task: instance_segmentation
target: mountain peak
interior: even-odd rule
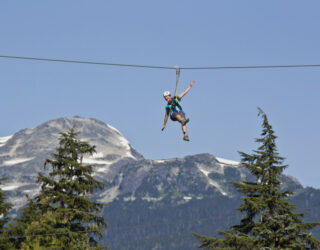
[[[30,128],[22,130],[15,134],[7,137],[0,138],[0,165],[1,163],[1,156],[12,156],[23,155],[25,150],[28,151],[29,156],[33,153],[37,154],[45,149],[52,151],[58,144],[59,133],[66,131],[71,128],[74,127],[81,133],[80,138],[96,146],[98,153],[105,156],[112,154],[114,158],[118,158],[129,157],[134,159],[142,157],[130,144],[120,132],[112,126],[95,119],[76,116],[74,117],[64,117],[48,121],[34,128]],[[29,151],[31,147],[33,152]],[[106,149],[108,149],[108,153],[106,154]],[[32,147],[29,146],[33,143]],[[100,152],[101,150],[105,152]]]
[[[134,161],[144,157],[136,151],[119,131],[111,126],[95,119],[76,117],[64,117],[48,121],[34,128],[27,128],[9,136],[0,138],[0,162],[1,174],[0,178],[5,177],[9,180],[5,182],[11,184],[5,185],[4,190],[16,192],[16,199],[11,202],[17,207],[21,206],[24,201],[23,197],[28,192],[33,193],[37,187],[35,183],[38,172],[45,172],[43,166],[45,159],[49,157],[55,150],[58,145],[60,133],[66,131],[74,126],[80,133],[80,139],[88,142],[92,145],[96,146],[96,153],[91,156],[87,156],[82,160],[86,164],[92,164],[96,165],[96,172],[106,173],[110,165],[115,163],[123,159],[130,159]]]

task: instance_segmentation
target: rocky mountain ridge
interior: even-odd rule
[[[97,120],[78,117],[66,117],[47,122],[35,128],[22,130],[11,136],[0,138],[0,177],[8,178],[1,187],[7,194],[10,202],[14,205],[14,214],[26,203],[25,194],[32,196],[38,192],[39,188],[35,182],[38,172],[45,173],[43,166],[45,159],[49,157],[58,145],[59,134],[74,126],[81,132],[80,138],[96,146],[96,154],[84,158],[83,163],[95,165],[95,177],[106,184],[105,189],[95,194],[93,198],[106,204],[103,214],[109,226],[104,238],[105,244],[113,249],[130,249],[130,245],[136,247],[131,249],[192,249],[198,243],[189,233],[193,231],[214,234],[216,229],[234,224],[239,217],[236,207],[241,202],[239,195],[230,183],[232,181],[250,180],[251,176],[249,172],[237,162],[224,159],[208,154],[201,154],[171,159],[157,160],[145,159],[140,153],[136,151],[119,131],[111,126]],[[288,188],[296,192],[296,196],[305,199],[306,190],[295,178],[283,175],[281,180],[283,189]],[[184,235],[182,240],[174,237],[169,242],[167,238],[150,245],[148,241],[137,241],[137,236],[146,239],[154,235],[167,235],[175,230],[180,236]],[[163,225],[155,229],[138,228],[134,231],[126,232],[122,229],[120,234],[116,229],[128,226],[151,224],[156,223]],[[301,203],[301,207],[314,207],[317,201],[315,194],[318,190],[308,190],[308,204]],[[174,226],[168,227],[166,223],[177,219],[191,221]],[[211,224],[206,221],[197,221],[210,217],[217,218],[216,222]],[[320,205],[315,212],[320,219]]]

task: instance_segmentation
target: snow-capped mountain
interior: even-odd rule
[[[86,119],[78,117],[62,118],[47,122],[35,128],[24,129],[12,135],[0,138],[0,168],[1,170],[0,177],[8,178],[1,187],[4,191],[10,191],[10,202],[14,204],[15,209],[21,207],[25,201],[25,194],[33,195],[37,192],[38,187],[35,183],[38,172],[45,172],[44,167],[44,163],[45,159],[50,157],[50,154],[54,152],[56,147],[58,147],[58,139],[61,133],[74,126],[81,132],[81,139],[90,142],[91,145],[96,145],[96,149],[97,153],[92,156],[83,159],[84,163],[96,165],[96,175],[100,172],[106,173],[110,165],[122,159],[127,159],[138,160],[143,158],[129,143],[121,134],[118,130],[111,126],[94,119]]]
[[[12,214],[16,213],[26,202],[25,195],[34,196],[39,190],[39,186],[35,183],[38,172],[45,173],[44,162],[58,146],[59,134],[74,126],[80,131],[80,138],[96,146],[97,153],[92,156],[83,159],[83,163],[95,165],[95,177],[105,183],[105,189],[95,194],[93,198],[107,204],[104,209],[103,215],[108,225],[108,229],[104,236],[105,245],[113,249],[194,249],[199,243],[191,236],[190,232],[195,232],[214,235],[216,230],[226,228],[239,221],[239,214],[236,210],[241,198],[229,181],[249,180],[252,178],[249,172],[237,162],[221,158],[208,154],[201,154],[172,159],[154,160],[146,159],[136,151],[119,131],[111,126],[97,120],[78,117],[68,117],[49,121],[35,128],[25,129],[12,135],[0,138],[0,178],[8,178],[2,184],[1,188],[5,191],[14,207]],[[317,206],[319,190],[305,189],[294,177],[282,176],[282,188],[288,188],[298,193],[294,198],[300,209],[315,210],[310,218],[315,221],[320,219],[320,203]],[[303,202],[308,199],[308,203]]]
[[[8,179],[2,184],[2,190],[10,192],[10,202],[14,204],[15,209],[21,208],[25,201],[25,194],[33,195],[38,192],[38,185],[35,183],[38,172],[46,172],[43,166],[45,159],[50,157],[58,145],[59,134],[74,126],[81,132],[80,136],[82,140],[88,141],[91,145],[95,145],[97,153],[92,156],[83,159],[83,164],[95,164],[95,176],[99,179],[114,184],[99,195],[99,200],[108,203],[119,196],[126,195],[125,199],[135,199],[135,191],[138,189],[145,177],[152,175],[155,171],[161,172],[167,166],[175,165],[177,166],[166,170],[172,179],[174,179],[185,170],[180,167],[187,160],[193,158],[197,158],[192,168],[188,170],[190,175],[192,173],[195,182],[204,182],[207,188],[212,187],[217,192],[226,196],[232,196],[225,186],[222,182],[223,178],[217,179],[209,177],[222,175],[232,169],[242,178],[246,177],[245,169],[239,166],[240,163],[208,155],[182,159],[154,160],[147,160],[133,148],[121,133],[113,127],[97,120],[78,117],[69,117],[49,121],[35,128],[24,129],[13,135],[0,138],[0,162],[1,176]],[[146,194],[146,196],[141,198],[148,200],[159,200],[163,198]],[[191,193],[185,192],[184,199],[188,201],[193,198]],[[201,159],[205,157],[205,162]],[[158,190],[162,189],[159,185]]]

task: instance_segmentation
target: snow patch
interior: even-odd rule
[[[157,184],[156,187],[159,192],[162,192],[163,188],[163,184],[161,181],[158,186]]]
[[[23,193],[28,194],[32,194],[33,195],[39,192],[40,191],[40,187],[37,189],[35,189],[23,190]]]
[[[108,173],[109,171],[109,165],[107,166],[102,167],[98,168],[95,168],[95,172],[104,173]]]
[[[19,139],[15,141],[17,142],[10,148],[10,151],[5,155],[9,156],[7,155],[11,156],[14,156],[16,153],[17,147],[18,149],[21,145],[22,147],[22,139]]]
[[[101,193],[100,197],[103,197],[99,199],[99,202],[104,203],[109,203],[111,202],[118,196],[119,192],[119,188],[123,179],[123,174],[120,174],[117,185],[109,189],[108,189],[102,193]]]
[[[107,190],[101,194],[102,198],[98,200],[100,201],[98,202],[105,203],[109,203],[111,202],[118,196],[119,192],[119,186],[114,186],[116,187],[113,187]]]
[[[177,167],[173,168],[172,167],[171,171],[174,176],[177,176],[179,173],[180,169]]]
[[[238,165],[241,163],[236,161],[230,160],[229,160],[222,158],[216,157],[216,158],[220,164],[221,163],[227,165]]]
[[[124,138],[120,131],[115,128],[112,126],[108,124],[107,125],[108,127],[114,131],[119,135],[121,136],[117,138],[117,139],[120,144],[120,146],[124,147],[127,151],[125,154],[125,156],[131,158],[136,159],[131,153],[131,148],[129,144],[129,141]]]
[[[192,199],[192,197],[188,196],[184,196],[183,199],[187,201]]]
[[[166,161],[164,160],[153,160],[157,163],[164,163]]]
[[[155,197],[146,196],[141,198],[143,199],[141,200],[146,200],[146,201],[150,202],[153,201],[151,202],[159,201],[163,199],[163,197],[157,197],[159,198]]]
[[[29,128],[27,129],[23,132],[27,135],[32,134],[34,129],[35,128]]]
[[[208,177],[208,176],[210,173],[210,171],[204,169],[203,167],[199,166],[198,167],[198,168],[204,175]]]
[[[131,197],[124,197],[123,199],[125,202],[129,201],[133,201],[137,198],[133,196],[129,196]]]
[[[9,191],[14,190],[20,187],[25,185],[25,183],[8,183],[10,184],[2,185],[0,187],[3,191]]]
[[[210,171],[203,166],[199,165],[197,165],[198,169],[207,177],[207,182],[208,180],[209,185],[213,186],[218,189],[218,190],[222,195],[227,196],[227,194],[221,187],[218,182],[215,181],[208,177],[209,174],[213,172],[218,172],[215,170]]]
[[[8,140],[9,140],[14,136],[12,135],[4,137],[0,137],[0,147],[4,146]]]
[[[116,161],[113,161],[100,159],[104,157],[104,154],[101,152],[99,152],[92,155],[93,156],[85,157],[83,158],[82,161],[83,164],[88,164],[105,165],[110,165]]]
[[[85,164],[89,164],[104,165],[109,165],[113,163],[114,161],[99,160],[97,159],[87,158],[83,158],[82,163]]]
[[[209,184],[213,186],[218,189],[218,190],[222,195],[227,196],[228,194],[223,190],[219,184],[220,183],[216,183],[218,182],[211,180],[213,179],[209,179]]]
[[[102,152],[97,152],[99,153],[95,153],[89,158],[96,158],[94,159],[99,158],[103,158],[104,156]]]
[[[23,163],[31,160],[35,158],[33,157],[29,158],[17,158],[6,161],[3,162],[3,165],[6,166],[10,166]]]
[[[118,130],[114,127],[109,124],[107,124],[108,127],[113,130],[120,135],[122,135],[119,130]]]
[[[131,153],[131,147],[130,149],[129,143],[125,138],[121,136],[121,137],[118,138],[119,141],[121,146],[122,146],[128,151],[124,154],[128,157],[131,158],[136,159]]]

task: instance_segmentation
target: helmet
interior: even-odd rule
[[[166,96],[168,96],[172,94],[168,91],[165,91],[163,94],[164,98]]]

